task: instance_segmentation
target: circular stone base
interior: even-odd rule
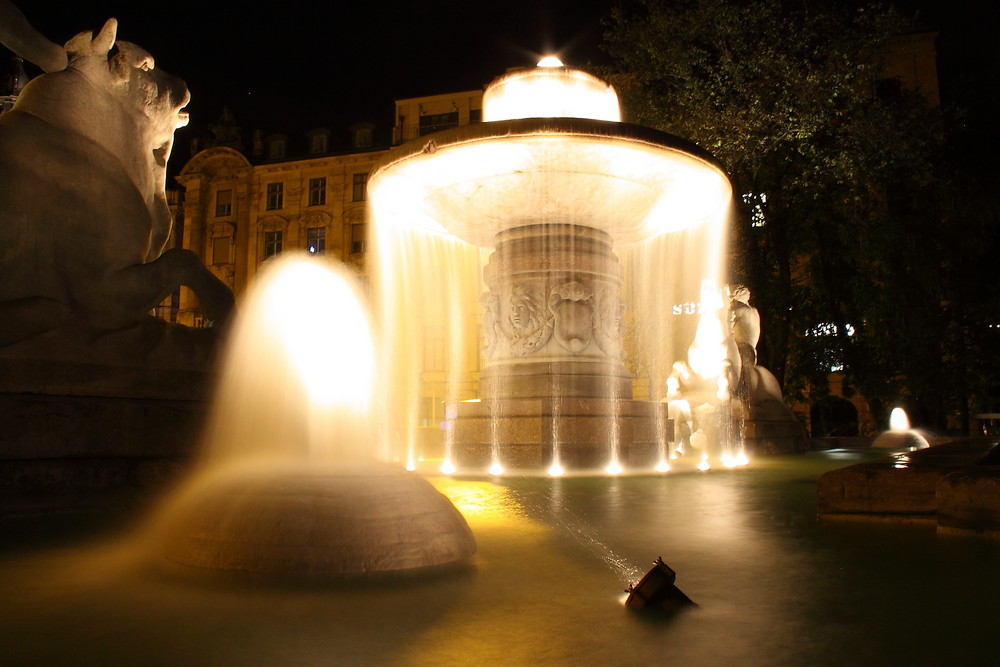
[[[317,471],[305,466],[287,469],[238,470],[208,479],[189,490],[167,520],[162,551],[167,559],[185,565],[218,570],[301,576],[340,577],[409,571],[455,563],[471,556],[476,550],[475,540],[464,518],[445,496],[419,475],[382,464],[369,464]]]

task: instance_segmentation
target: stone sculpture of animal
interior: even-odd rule
[[[125,328],[147,317],[150,310],[181,285],[190,287],[198,297],[205,318],[221,324],[230,314],[234,301],[229,289],[216,279],[192,251],[165,248],[172,224],[165,193],[166,165],[176,128],[186,122],[185,106],[191,98],[183,81],[155,67],[153,56],[134,44],[116,40],[117,22],[110,18],[96,36],[86,31],[75,36],[61,49],[34,32],[10,2],[0,0],[0,41],[48,71],[27,83],[12,110],[0,116],[0,345],[80,323],[97,331]]]

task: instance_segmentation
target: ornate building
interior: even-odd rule
[[[307,133],[307,155],[286,156],[287,137],[283,135],[255,136],[250,157],[230,148],[215,147],[200,151],[182,168],[176,179],[182,188],[176,209],[178,245],[195,251],[219,278],[230,286],[239,299],[265,260],[282,252],[297,249],[328,256],[351,265],[365,276],[368,232],[366,217],[366,182],[371,169],[389,147],[374,144],[374,126],[364,123],[351,126],[351,150],[338,152],[329,151],[329,131],[317,128]],[[482,90],[397,100],[392,143],[396,144],[441,129],[480,121]],[[190,292],[184,289],[161,308],[163,316],[192,326],[201,323],[200,307]]]

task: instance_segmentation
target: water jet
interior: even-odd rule
[[[375,383],[375,349],[368,319],[351,275],[344,269],[305,254],[288,253],[270,263],[260,276],[237,319],[206,439],[202,469],[169,503],[158,523],[165,557],[178,564],[203,568],[268,575],[342,578],[424,570],[461,562],[475,552],[475,541],[463,517],[448,500],[421,476],[377,459],[382,434],[372,420],[371,404]]]
[[[376,235],[376,279],[383,326],[395,352],[392,406],[412,406],[399,411],[399,429],[413,429],[406,421],[417,412],[426,329],[437,326],[449,340],[484,339],[482,367],[454,342],[439,373],[447,387],[444,458],[460,470],[576,471],[654,470],[673,436],[661,388],[691,324],[672,321],[672,304],[697,301],[697,287],[707,279],[721,285],[722,259],[731,187],[722,167],[707,151],[678,137],[622,121],[614,88],[586,72],[548,60],[538,67],[513,70],[493,81],[483,95],[483,123],[433,133],[389,151],[368,183]],[[646,355],[647,396],[634,395],[636,379],[626,364],[627,355]],[[626,333],[626,318],[642,314],[635,331]],[[478,402],[467,401],[470,385],[475,383]],[[625,341],[637,331],[640,340]]]

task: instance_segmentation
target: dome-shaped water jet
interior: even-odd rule
[[[205,444],[206,453],[201,470],[171,501],[158,522],[164,556],[174,562],[194,567],[259,574],[341,578],[436,568],[465,560],[475,552],[475,541],[463,517],[445,496],[419,475],[377,460],[380,436],[370,406],[374,388],[375,355],[371,329],[351,274],[314,257],[287,255],[266,268],[237,319]]]

